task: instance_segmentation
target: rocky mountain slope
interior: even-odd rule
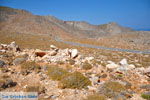
[[[52,16],[42,16],[34,15],[29,12],[24,10],[20,10],[6,7],[0,7],[0,25],[1,31],[8,31],[20,33],[29,33],[38,34],[36,33],[43,34],[57,34],[69,35],[67,34],[74,35],[94,37],[111,34],[117,34],[127,32],[131,32],[131,29],[122,27],[120,26],[116,23],[110,23],[102,25],[92,25],[86,22],[68,21],[63,21],[56,18]]]
[[[142,50],[144,49],[149,50],[150,46],[150,42],[147,40],[150,40],[150,32],[133,31],[130,29],[122,27],[115,23],[111,23],[103,25],[92,25],[88,23],[84,22],[67,21],[63,21],[51,16],[40,16],[34,15],[27,11],[23,10],[14,9],[6,7],[0,7],[0,92],[4,93],[7,92],[37,92],[39,100],[150,100],[150,54],[137,54],[135,53],[104,50],[77,46],[73,46],[62,42],[56,41],[55,37],[58,36],[62,39],[69,41],[77,42],[85,44],[97,45],[115,48],[139,49]],[[131,34],[124,34],[126,33],[133,33]],[[90,37],[97,37],[93,38]]]

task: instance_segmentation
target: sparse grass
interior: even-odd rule
[[[30,61],[26,62],[25,62],[21,64],[21,71],[23,75],[27,75],[31,70],[36,70],[34,71],[39,72],[41,68],[41,66],[34,62],[28,62]]]
[[[72,69],[72,65],[68,64],[64,67],[68,70],[71,70]]]
[[[59,66],[50,66],[48,69],[48,76],[53,80],[61,80],[64,75],[68,74],[68,72],[67,71],[63,69],[58,67]]]
[[[142,94],[141,97],[147,100],[150,100],[150,94]]]
[[[87,96],[87,98],[83,100],[106,100],[106,97],[101,95],[96,94],[92,95]]]
[[[0,52],[0,56],[1,55],[3,60],[4,60],[6,64],[11,65],[12,65],[13,60],[14,56],[15,55],[11,52],[8,52],[4,53]]]
[[[60,88],[70,88],[74,89],[77,88],[78,89],[85,88],[89,85],[91,85],[91,81],[80,73],[78,72],[73,72],[75,73],[70,73],[66,75],[60,80],[59,85]]]
[[[117,82],[110,82],[112,81],[108,82],[105,84],[105,87],[110,89],[115,92],[120,92],[126,89],[125,88],[122,84],[121,84]]]
[[[11,34],[8,30],[8,32],[0,32],[0,43],[9,44],[10,44],[10,42],[14,41],[20,46],[18,47],[25,48],[40,49],[44,50],[47,49],[51,48],[48,46],[51,44],[55,45],[60,48],[71,48],[72,46],[62,43],[57,42],[53,39],[52,38],[52,37],[47,34],[34,34],[30,33],[32,34],[26,33],[17,33],[11,32]]]
[[[45,92],[45,88],[39,85],[34,85],[36,86],[29,85],[31,86],[27,86],[25,90],[25,92],[33,92],[44,93]]]
[[[125,92],[126,90],[125,86],[117,82],[111,81],[107,81],[109,82],[104,83],[102,87],[101,87],[99,91],[101,95],[102,94],[105,95],[105,96],[110,98],[114,97],[118,95],[120,95],[121,92],[123,92],[127,93]]]
[[[26,88],[26,92],[39,92],[39,86],[27,86]]]
[[[89,63],[86,61],[85,61],[82,66],[82,67],[84,70],[88,70],[92,68],[93,66]]]

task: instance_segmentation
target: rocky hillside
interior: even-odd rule
[[[1,31],[14,33],[13,32],[21,33],[46,34],[51,34],[66,35],[70,34],[71,35],[76,35],[83,36],[96,37],[104,35],[117,34],[122,33],[131,32],[131,29],[122,27],[116,23],[110,23],[102,25],[92,25],[86,22],[67,21],[63,21],[56,18],[52,16],[42,16],[34,15],[29,12],[24,10],[20,10],[6,7],[0,7],[0,25]]]
[[[150,72],[149,59],[150,55],[143,55],[144,58],[147,59],[147,66],[143,67],[143,65],[139,65],[137,58],[135,54],[127,54],[127,56],[130,56],[129,59],[124,58],[119,61],[108,60],[104,59],[107,58],[101,54],[95,57],[91,55],[92,56],[85,55],[76,49],[71,48],[61,49],[51,44],[49,49],[45,50],[35,49],[23,49],[18,46],[14,41],[9,44],[1,44],[0,47],[0,92],[18,92],[22,91],[27,92],[37,92],[39,100],[150,100]],[[129,62],[132,57],[136,57],[134,62]],[[118,56],[112,55],[117,59]],[[123,57],[122,55],[119,56]]]

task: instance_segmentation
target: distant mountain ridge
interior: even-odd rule
[[[62,35],[72,35],[90,37],[97,37],[105,35],[118,34],[125,33],[133,31],[132,29],[123,27],[114,22],[108,23],[109,24],[97,25],[93,25],[83,21],[66,21],[60,20],[55,17],[51,16],[42,16],[34,15],[31,13],[25,10],[13,9],[14,8],[4,7],[0,7],[0,27],[1,31],[13,32],[22,33],[32,33],[48,34],[57,35],[55,34]]]

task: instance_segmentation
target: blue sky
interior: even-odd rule
[[[116,22],[123,26],[130,27],[134,29],[150,29],[150,0],[0,0],[0,5],[2,6],[6,6],[14,8],[24,9],[29,11],[37,15],[52,15],[60,19],[65,20],[84,21],[86,21],[92,24],[96,24],[96,25],[100,24],[104,24],[110,22]]]

